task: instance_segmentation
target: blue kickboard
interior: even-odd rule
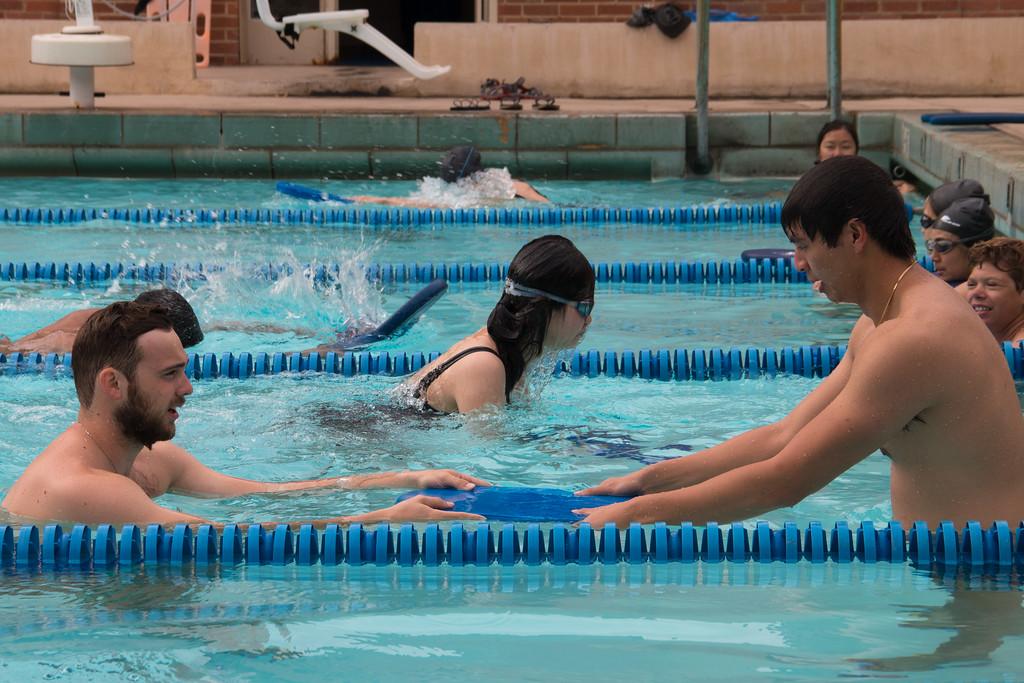
[[[629,497],[605,496],[574,496],[572,492],[565,489],[520,487],[480,487],[470,491],[460,491],[452,489],[429,489],[407,492],[397,498],[396,503],[420,494],[437,497],[453,502],[455,511],[478,514],[495,521],[526,522],[577,522],[583,517],[571,511],[575,509],[598,507],[629,500]]]
[[[295,183],[284,181],[279,181],[276,185],[277,192],[290,196],[311,201],[332,201],[340,203],[351,204],[353,200],[328,192],[315,189]]]

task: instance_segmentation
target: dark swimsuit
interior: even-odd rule
[[[436,367],[425,375],[417,385],[413,393],[413,397],[424,401],[424,408],[437,412],[441,412],[429,404],[426,399],[426,392],[432,384],[442,374],[453,365],[467,355],[478,352],[488,352],[493,354],[501,360],[500,356],[495,350],[485,346],[475,346],[463,350],[458,353]],[[508,392],[506,392],[506,401],[508,397]]]

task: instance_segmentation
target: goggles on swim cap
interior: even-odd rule
[[[514,296],[533,297],[542,297],[560,303],[571,306],[577,310],[583,318],[587,318],[591,313],[594,306],[594,301],[573,301],[545,291],[518,284],[510,279],[506,279],[505,283],[504,292]]]

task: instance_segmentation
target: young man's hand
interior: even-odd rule
[[[407,471],[395,473],[393,486],[423,489],[433,488],[444,489],[472,490],[477,486],[491,486],[490,482],[464,473],[449,469],[439,469],[437,470]]]

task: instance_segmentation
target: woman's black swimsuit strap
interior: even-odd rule
[[[453,365],[467,355],[478,352],[488,352],[493,354],[500,359],[500,355],[492,348],[484,346],[475,346],[463,350],[456,354],[433,369],[424,376],[417,385],[413,395],[414,398],[423,399],[425,407],[435,410],[426,400],[425,396],[428,389],[437,378]]]

